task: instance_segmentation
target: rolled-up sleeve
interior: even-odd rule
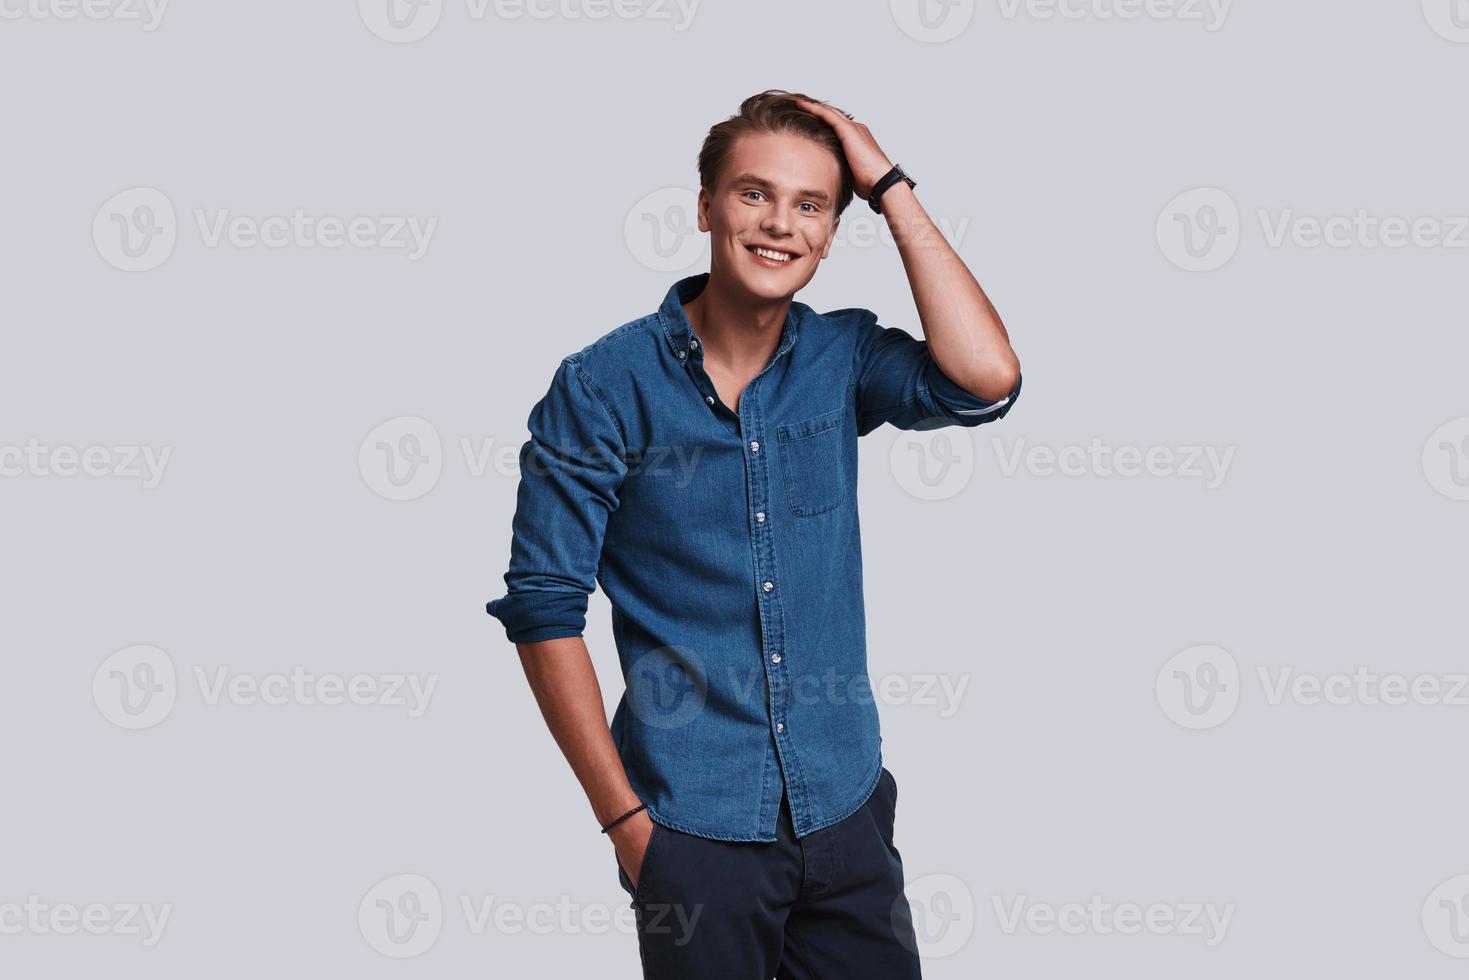
[[[1013,406],[1022,386],[1018,375],[1013,390],[1001,399],[991,400],[975,396],[945,375],[931,354],[926,340],[918,340],[901,328],[878,325],[876,314],[868,310],[855,310],[858,331],[853,370],[859,436],[867,434],[886,422],[900,429],[925,429],[950,425],[971,427],[1003,418]]]
[[[511,643],[522,643],[583,635],[589,594],[594,591],[608,515],[617,509],[619,490],[627,471],[625,445],[618,422],[602,395],[571,358],[561,362],[544,397],[532,409],[528,422],[530,436],[519,452],[520,473],[509,566],[504,576],[508,594],[487,603],[487,612],[501,622]]]

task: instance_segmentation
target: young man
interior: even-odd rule
[[[978,425],[1007,415],[1021,388],[1020,366],[996,311],[863,123],[805,96],[770,90],[745,100],[738,115],[711,128],[699,157],[698,229],[711,235],[711,271],[676,281],[656,312],[620,326],[563,360],[529,418],[530,439],[523,448],[506,595],[487,604],[515,644],[544,717],[614,846],[621,883],[633,898],[645,977],[687,980],[918,978],[919,962],[893,831],[897,784],[882,763],[878,718],[868,682],[857,500],[857,439],[886,422],[902,429]],[[842,213],[855,191],[891,223],[926,341],[854,308],[820,314],[793,299],[828,255]],[[588,596],[599,583],[607,594],[626,690],[609,728],[583,635]]]

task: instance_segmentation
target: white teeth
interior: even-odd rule
[[[776,252],[757,247],[752,249],[757,255],[778,261],[788,261],[794,256],[784,253]]]

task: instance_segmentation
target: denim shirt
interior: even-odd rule
[[[613,635],[626,688],[611,721],[611,732],[633,789],[657,824],[721,841],[773,841],[783,792],[798,836],[805,836],[855,813],[874,790],[882,768],[878,715],[868,678],[857,496],[858,438],[886,422],[903,429],[978,425],[1007,415],[1021,388],[996,401],[976,397],[942,374],[924,342],[856,307],[821,314],[793,300],[774,355],[742,391],[736,412],[723,403],[703,365],[703,347],[681,307],[709,282],[706,272],[676,281],[655,312],[614,329],[560,362],[544,397],[532,408],[523,445],[506,594],[486,604],[515,644],[583,635],[589,593],[599,584],[610,602]]]

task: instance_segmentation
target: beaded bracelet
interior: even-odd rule
[[[601,833],[606,833],[612,828],[642,810],[646,809],[646,804],[642,804],[630,810],[601,829]]]

